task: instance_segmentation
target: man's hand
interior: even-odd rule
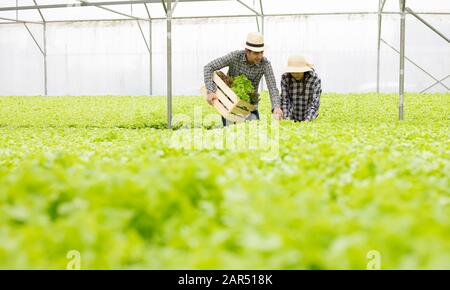
[[[282,112],[281,108],[277,107],[278,108],[274,108],[272,114],[273,112],[273,116],[278,119],[282,119],[283,117],[283,110]]]
[[[208,104],[213,105],[213,103],[214,99],[218,99],[216,94],[213,92],[209,93],[207,95],[207,100]]]

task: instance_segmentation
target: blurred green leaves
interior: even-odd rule
[[[264,269],[326,269],[337,268],[366,269],[368,251],[375,250],[381,254],[381,269],[450,268],[450,181],[449,94],[406,94],[405,121],[397,122],[397,97],[393,95],[362,94],[358,95],[326,94],[321,97],[320,117],[312,123],[280,122],[279,159],[263,161],[254,149],[236,151],[183,148],[173,148],[168,145],[175,131],[162,129],[166,126],[165,97],[0,97],[0,268],[48,268],[65,269],[68,262],[66,255],[71,249],[81,252],[81,269],[125,268]],[[192,116],[195,106],[201,106],[203,113],[216,113],[200,97],[174,97],[174,113]],[[267,94],[263,94],[259,109],[261,114],[270,116],[270,104]],[[223,130],[207,123],[195,130]],[[193,125],[179,122],[178,127]]]

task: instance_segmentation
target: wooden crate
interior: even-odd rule
[[[237,95],[233,92],[217,74],[215,71],[212,79],[217,86],[216,94],[218,98],[217,100],[214,100],[213,105],[222,116],[226,119],[233,122],[241,122],[245,121],[252,111],[256,109],[256,106],[239,99]],[[205,87],[201,87],[201,93],[206,97],[207,95],[207,91]]]

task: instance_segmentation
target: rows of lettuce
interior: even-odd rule
[[[381,256],[381,268],[448,268],[450,259],[449,132],[448,127],[449,95],[407,95],[407,121],[396,122],[395,95],[330,95],[323,97],[321,118],[310,124],[280,122],[277,158],[261,158],[266,152],[241,147],[237,150],[203,147],[173,146],[174,134],[188,137],[193,133],[181,122],[177,131],[156,129],[165,126],[164,99],[120,97],[98,98],[7,98],[1,100],[0,133],[0,268],[65,268],[70,261],[67,254],[74,250],[80,253],[82,268],[304,268],[366,268],[374,251]],[[215,113],[199,98],[175,98],[176,113],[194,117],[195,105],[200,105],[203,112]],[[211,124],[196,129],[204,133],[234,130],[217,128]],[[96,112],[84,112],[87,106]]]

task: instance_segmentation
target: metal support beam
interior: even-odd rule
[[[259,0],[260,6],[261,23],[261,32],[263,35],[264,37],[264,21],[265,23],[264,17],[264,13],[262,1],[263,0]],[[264,80],[261,80],[260,87],[260,92],[262,92],[264,88]]]
[[[438,81],[437,81],[431,85],[420,92],[421,93],[423,93],[430,89],[436,85],[440,83],[442,84],[443,81],[450,77],[450,75],[447,75],[446,77]]]
[[[97,7],[106,11],[112,12],[112,13],[127,17],[132,19],[139,20],[148,21],[148,19],[144,18],[136,17],[132,15],[120,12],[103,6],[98,3],[95,3],[89,2],[85,0],[75,0],[81,3],[79,4],[91,5]]]
[[[46,36],[46,24],[44,21],[43,26],[43,47],[41,47],[26,23],[23,23],[26,29],[32,38],[34,42],[43,56],[44,66],[44,95],[47,96],[47,55]]]
[[[22,23],[39,24],[43,24],[43,22],[29,21],[14,19],[10,18],[0,17],[0,20],[12,21],[11,22],[5,23],[0,23],[3,24],[11,24]]]
[[[44,50],[44,91],[46,97],[48,94],[48,79],[47,60],[47,25],[44,21],[43,28],[43,32]]]
[[[340,16],[363,15],[377,15],[379,12],[338,12],[334,13],[332,12],[330,13],[307,13],[285,14],[264,14],[265,18],[270,17],[306,16]],[[241,14],[237,15],[214,15],[196,16],[176,17],[172,17],[173,20],[196,19],[206,19],[210,18],[214,19],[227,18],[251,18],[255,16],[254,14]],[[74,23],[79,22],[101,22],[122,21],[135,20],[127,18],[121,19],[97,19],[93,19],[77,20],[60,20],[46,21],[46,23],[61,23],[70,22]],[[0,25],[4,25],[27,22],[28,23],[42,24],[42,22],[31,21],[23,20],[16,21],[15,19],[4,18],[0,17],[1,20],[12,21],[0,23]],[[449,16],[450,13],[446,12],[423,12],[417,13],[415,14],[422,15],[432,15]],[[382,15],[399,15],[399,12],[382,12]],[[151,20],[166,20],[166,17],[155,17]],[[10,10],[16,10],[15,9],[7,9]],[[210,1],[216,1],[214,0],[207,0]],[[0,11],[2,11],[1,7]],[[144,20],[148,19],[141,19]]]
[[[152,18],[149,11],[148,7],[146,3],[144,3],[144,6],[146,10],[147,16],[148,14],[148,19],[150,19],[151,21]]]
[[[407,0],[399,0],[401,13],[400,24],[400,59],[399,82],[399,120],[403,120],[404,106],[404,71],[405,49],[405,1]]]
[[[42,54],[43,55],[45,55],[45,52],[44,51],[37,41],[33,34],[29,28],[26,23],[23,23],[25,27],[35,43],[38,48]]]
[[[166,22],[167,28],[167,109],[168,125],[168,129],[172,129],[172,26],[171,28],[172,20],[172,0],[167,0],[167,18]]]
[[[137,21],[138,27],[141,33],[141,35],[143,38],[145,44],[147,48],[147,51],[150,52],[150,48],[148,44],[142,28],[140,23],[138,19]]]
[[[0,11],[13,11],[28,10],[41,9],[64,8],[76,7],[101,6],[123,5],[130,4],[160,3],[166,0],[135,0],[133,1],[130,0],[126,1],[112,1],[92,2],[84,3],[62,4],[52,4],[33,6],[18,6],[0,7]],[[314,13],[298,13],[276,14],[265,14],[265,16],[307,16],[330,15],[375,15],[379,13],[375,12],[365,12],[336,12]],[[421,12],[414,12],[418,15],[450,15],[450,11],[436,12],[431,12],[423,11]],[[248,8],[255,14],[260,14],[241,1],[237,0],[242,4]],[[384,12],[382,13],[388,15],[392,15],[401,14],[398,12]],[[199,0],[178,0],[181,2],[194,2]],[[211,2],[215,1],[232,1],[230,0],[203,0]],[[217,16],[206,16],[202,18],[213,18]],[[228,17],[235,17],[234,15],[232,16],[225,16]],[[158,18],[152,18],[155,20]]]
[[[135,0],[133,1],[129,0],[127,1],[113,1],[91,2],[82,3],[62,4],[53,4],[33,6],[26,6],[0,7],[0,11],[11,11],[30,10],[37,9],[37,8],[41,9],[62,8],[78,7],[97,6],[121,5],[134,4],[154,3],[158,3],[165,0]],[[199,0],[179,0],[182,2],[195,2]],[[203,0],[206,1],[225,1],[223,0]]]
[[[437,34],[449,43],[450,43],[450,41],[445,35],[440,32],[430,24],[413,11],[410,8],[406,8],[406,12],[407,10],[409,14],[410,14],[416,18],[428,27],[434,32]]]
[[[150,19],[149,24],[149,63],[149,94],[150,96],[153,95],[153,89],[152,91],[153,86],[152,75],[153,70],[152,67],[152,59],[153,61],[152,54],[152,22]]]
[[[162,5],[165,13],[167,17],[167,8],[165,2],[165,0],[161,0]]]
[[[256,15],[260,16],[260,13],[255,10],[240,0],[235,0],[238,2],[248,9],[249,10],[256,14]]]
[[[146,45],[149,56],[149,95],[152,95],[152,58],[151,41],[152,43],[151,36],[151,31],[152,27],[151,25],[151,21],[147,22],[149,23],[149,39],[148,44],[143,31],[143,30],[139,21],[138,19],[137,22],[137,23],[143,39],[145,44]]]
[[[416,63],[405,55],[405,60],[406,60],[413,65],[423,72],[427,75],[434,80],[439,83],[448,90],[450,90],[445,84],[441,83],[437,78],[432,75],[423,68],[421,67]],[[400,54],[400,51],[398,50],[393,46],[388,43],[383,39],[380,40],[393,50],[399,54]]]
[[[381,92],[380,91],[380,52],[381,38],[382,18],[382,13],[386,0],[379,0],[378,19],[378,28],[377,47],[377,93]]]
[[[173,15],[179,1],[180,0],[176,0],[171,10],[172,15]]]
[[[48,94],[48,89],[47,91],[48,86],[48,82],[47,63],[47,55],[46,36],[46,21],[42,13],[41,9],[37,8],[38,12],[43,22],[43,45],[44,47],[43,52],[44,72],[44,95],[47,96]],[[37,0],[33,0],[33,3],[35,4],[36,8],[38,5],[36,1]],[[42,53],[42,48],[41,51]]]
[[[146,3],[144,5],[149,19],[151,20],[148,22],[149,26],[149,94],[151,97],[152,93],[152,18],[150,14],[149,10]]]
[[[37,9],[43,22],[45,23],[45,19],[41,11],[41,9],[37,8]],[[37,0],[33,0],[33,3],[35,4],[36,8],[38,5],[36,1]]]

